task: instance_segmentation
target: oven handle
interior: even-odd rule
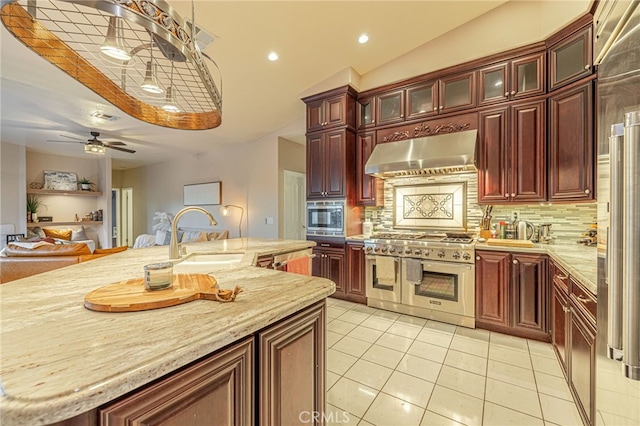
[[[462,263],[448,262],[442,261],[438,261],[422,260],[421,263],[423,266],[434,265],[434,263],[436,267],[446,265],[450,268],[458,269],[472,270],[475,266],[474,264]]]
[[[366,255],[365,258],[367,260],[375,260],[376,256],[374,255]],[[401,258],[397,257],[394,257],[394,261],[396,262],[400,262]]]

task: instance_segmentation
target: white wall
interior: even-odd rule
[[[25,147],[8,143],[0,142],[0,167],[1,171],[0,190],[0,224],[13,224],[16,233],[21,233],[26,234],[26,174],[25,161],[26,151]],[[6,240],[5,234],[0,237],[0,248],[4,247]]]

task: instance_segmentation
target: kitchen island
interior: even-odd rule
[[[106,257],[14,281],[0,286],[1,311],[0,332],[0,375],[2,382],[2,395],[0,399],[0,420],[3,425],[49,424],[89,413],[88,422],[97,418],[97,408],[171,374],[185,366],[242,340],[258,346],[258,351],[246,351],[258,354],[263,342],[261,332],[312,306],[316,306],[321,324],[313,330],[316,348],[314,357],[324,353],[324,299],[336,289],[334,283],[326,279],[288,273],[252,266],[260,255],[278,254],[312,247],[314,242],[244,238],[232,240],[185,244],[188,253],[243,253],[242,261],[234,265],[211,273],[222,289],[244,288],[235,301],[230,303],[199,300],[176,306],[148,311],[121,313],[94,312],[83,306],[85,295],[94,289],[123,280],[143,277],[143,265],[168,260],[168,246],[131,250]],[[315,369],[319,371],[318,392],[324,398],[324,359],[314,359]],[[266,372],[253,371],[254,378],[246,383],[257,386],[255,377]]]

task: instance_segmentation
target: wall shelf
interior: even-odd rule
[[[84,196],[97,197],[102,195],[102,192],[94,191],[72,191],[56,190],[34,189],[28,189],[26,194],[41,195],[63,195]]]
[[[43,227],[50,226],[78,225],[101,225],[104,223],[101,221],[71,221],[67,222],[31,222],[27,223],[27,228]]]

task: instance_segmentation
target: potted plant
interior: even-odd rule
[[[91,185],[95,184],[88,179],[84,177],[80,179],[78,183],[81,185],[81,189],[83,190],[90,191],[91,189]]]
[[[27,222],[33,222],[37,221],[37,211],[40,206],[44,206],[41,200],[40,200],[34,195],[28,194],[26,199],[27,217]]]

